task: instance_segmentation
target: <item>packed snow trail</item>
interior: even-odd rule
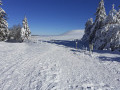
[[[113,57],[119,57],[119,54],[114,54],[106,53],[108,54],[95,53],[91,56],[88,51],[78,50],[64,46],[65,45],[60,45],[52,43],[43,42],[39,41],[42,39],[37,37],[37,41],[33,42],[25,43],[7,43],[1,42],[0,45],[0,90],[101,90],[119,90],[120,88],[120,62],[114,61],[102,61],[99,57],[105,56],[104,57],[110,56]]]
[[[1,43],[3,44],[2,48],[6,48],[7,46],[7,51],[9,52],[4,51],[0,51],[1,52],[0,71],[0,90],[32,90],[37,89],[37,90],[41,89],[44,90],[48,88],[48,89],[52,88],[56,86],[59,78],[57,78],[57,74],[59,74],[58,66],[56,65],[57,61],[51,57],[54,52],[57,48],[50,46],[49,47],[45,44],[44,43],[43,47],[39,47],[39,45],[28,45],[24,43],[22,44],[17,44],[5,43]]]

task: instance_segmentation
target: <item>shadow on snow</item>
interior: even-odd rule
[[[76,40],[72,41],[62,40],[53,40],[49,41],[46,42],[50,43],[53,43],[58,45],[62,45],[67,47],[74,48],[75,50],[76,46],[76,42],[77,42],[77,47],[79,49],[83,49],[83,47],[87,47],[88,48],[87,44],[84,44],[81,40],[77,40],[77,41]]]
[[[75,50],[76,49],[76,40],[73,40],[73,41],[67,41],[67,40],[51,40],[51,41],[44,41],[49,43],[53,43],[58,45],[62,45],[66,47],[74,48],[71,51],[73,51],[73,52],[79,52],[77,50]],[[89,46],[88,46],[88,43],[84,43],[83,41],[80,40],[77,40],[77,49],[85,50],[85,48],[87,48],[87,50],[89,50]],[[116,52],[116,51],[109,51],[109,50],[94,50],[93,52],[95,52],[100,54],[117,54],[120,55],[120,52]],[[104,56],[103,57],[102,56],[98,58],[100,58],[100,60],[102,60],[102,61],[117,61],[117,62],[120,62],[120,57],[104,57]],[[80,51],[79,51],[80,52]]]
[[[99,60],[106,61],[115,61],[120,62],[120,57],[108,57],[103,56],[99,57],[101,59]]]
[[[105,50],[94,50],[94,52],[101,54],[116,54],[120,55],[120,52],[119,51],[115,51]]]

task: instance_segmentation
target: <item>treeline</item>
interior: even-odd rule
[[[113,7],[115,6],[113,3],[112,8],[110,11],[108,15],[106,15],[106,13],[104,5],[104,1],[102,0],[101,0],[98,7],[95,16],[96,14],[96,17],[94,23],[92,18],[88,19],[88,20],[85,25],[85,33],[82,39],[82,41],[89,44],[93,44],[94,45],[94,49],[101,50],[107,49],[108,51],[108,49],[113,51],[116,50],[120,50],[120,10],[117,10]]]
[[[26,16],[23,21],[22,26],[20,25],[14,25],[13,27],[9,28],[8,27],[7,19],[7,15],[5,11],[0,7],[0,37],[0,41],[11,41],[22,42],[26,39],[29,39],[29,37],[31,33],[28,25],[28,24]],[[2,5],[2,1],[0,0],[0,6]]]

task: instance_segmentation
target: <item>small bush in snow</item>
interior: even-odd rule
[[[22,42],[24,39],[22,35],[22,27],[19,23],[19,25],[15,25],[11,28],[10,29],[9,28],[10,32],[8,39],[10,42],[12,40],[18,42]]]

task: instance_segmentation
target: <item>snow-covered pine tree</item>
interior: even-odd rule
[[[93,23],[93,19],[92,18],[88,19],[88,20],[85,25],[85,30],[84,35],[82,39],[82,41],[87,42],[89,41],[89,37],[91,32],[91,30]]]
[[[117,10],[114,9],[114,3],[112,6],[112,9],[109,13],[109,14],[106,19],[105,24],[114,24],[119,22],[118,19],[118,14]]]
[[[95,48],[100,50],[107,49],[111,48],[111,50],[116,50],[120,48],[119,46],[120,46],[119,40],[120,36],[120,25],[118,17],[118,12],[114,9],[114,5],[113,3],[112,9],[109,13],[109,14],[106,19],[105,22],[106,23],[104,27],[101,27],[101,29],[96,31],[96,33],[95,37],[96,41],[94,43]]]
[[[120,8],[117,14],[118,20],[119,24],[120,22]]]
[[[91,34],[90,32],[90,37],[88,38],[89,40],[89,44],[93,43],[94,44],[94,48],[98,50],[102,50],[107,49],[114,51],[115,50],[119,50],[120,52],[120,9],[118,12],[114,9],[114,5],[113,3],[112,9],[109,13],[109,14],[106,18],[106,14],[104,6],[104,2],[105,1],[101,0],[100,4],[99,2],[99,7],[97,9],[95,22],[93,24],[91,29],[90,30]],[[83,39],[85,38],[86,40],[87,36],[87,32],[90,31],[86,28],[89,26],[86,22],[85,35],[84,34]]]
[[[28,39],[31,33],[29,28],[26,16],[25,17],[23,21],[23,27],[25,31],[25,38],[27,38]]]
[[[22,27],[20,31],[20,40],[19,38],[20,42],[23,42],[25,40],[26,36],[26,30]]]
[[[94,38],[95,38],[96,31],[102,27],[103,25],[104,27],[104,21],[106,18],[106,13],[104,5],[104,1],[102,0],[101,0],[98,7],[95,15],[96,15],[96,17],[93,27],[91,29],[91,34],[89,39],[89,43],[92,43]]]
[[[6,14],[7,15],[5,11],[0,7],[0,41],[2,41],[6,40],[9,34],[8,28],[8,24],[6,20],[7,20]],[[2,1],[0,0],[0,5],[2,5]]]
[[[98,7],[95,15],[96,15],[95,23],[98,22],[96,23],[100,23],[100,22],[105,20],[106,16],[106,13],[104,5],[104,0],[101,0]]]

